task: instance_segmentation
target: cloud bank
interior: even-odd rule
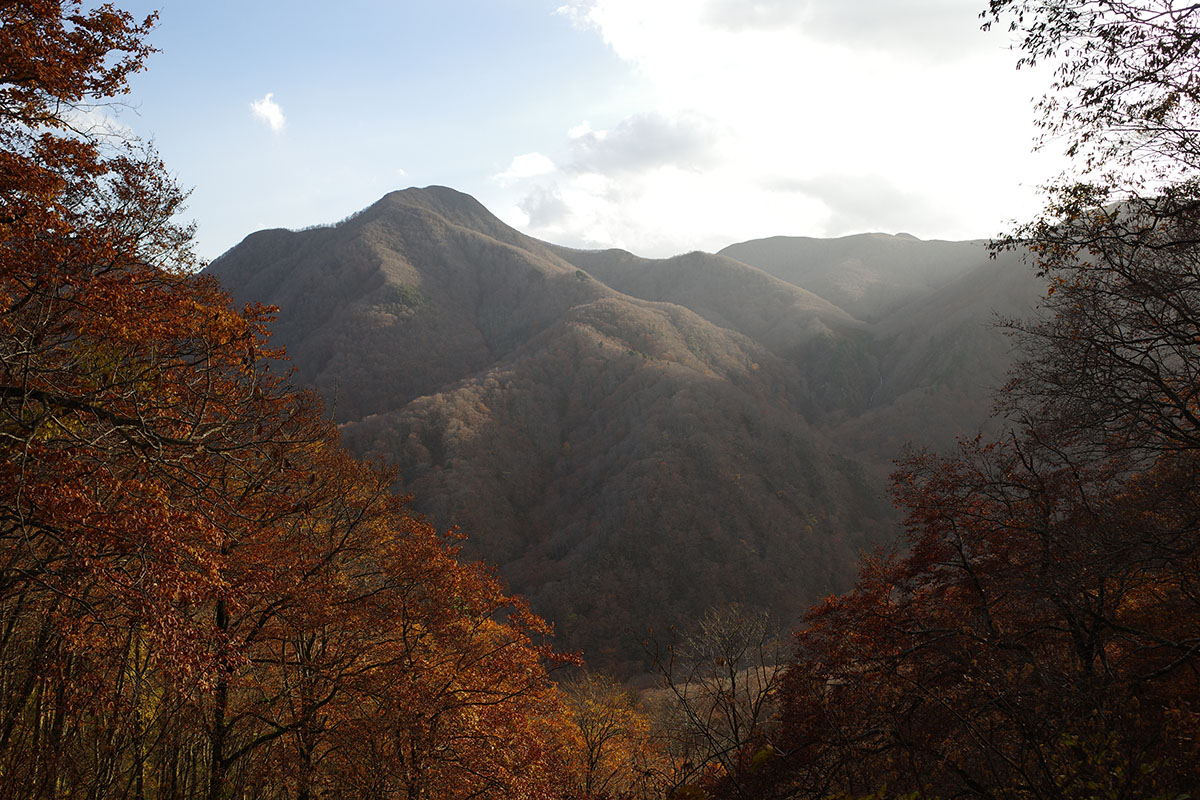
[[[1038,91],[1028,72],[1016,73],[1004,36],[979,32],[977,0],[747,0],[575,0],[555,12],[599,37],[647,87],[650,106],[563,122],[564,135],[554,144],[539,143],[540,170],[518,169],[518,156],[503,174],[517,193],[506,218],[537,236],[580,247],[620,246],[648,255],[667,255],[693,248],[715,249],[741,239],[778,234],[833,236],[869,230],[908,231],[925,238],[974,238],[991,236],[1036,207],[1034,186],[1056,170],[1031,166],[1028,156],[1033,134],[1029,97]]]

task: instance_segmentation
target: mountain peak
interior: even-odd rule
[[[482,234],[505,244],[545,254],[542,244],[504,223],[471,195],[441,185],[433,185],[425,187],[414,187],[390,192],[355,217],[366,222],[395,220],[414,215],[432,215],[447,224]]]
[[[431,185],[424,187],[412,187],[387,193],[372,206],[394,207],[401,206],[421,208],[444,216],[462,214],[483,215],[494,218],[492,214],[472,196],[448,187],[439,185]]]

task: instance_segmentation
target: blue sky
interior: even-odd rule
[[[1045,75],[1017,71],[1004,34],[978,32],[976,0],[466,0],[313,2],[167,0],[120,5],[138,15],[158,7],[161,22],[150,39],[161,51],[134,80],[130,107],[118,120],[154,143],[180,183],[193,189],[188,215],[198,223],[198,253],[212,259],[254,230],[334,222],[395,189],[441,183],[472,194],[504,220],[535,236],[578,247],[622,247],[647,256],[663,256],[772,234],[830,236],[870,230],[907,231],[923,238],[984,238],[1037,211],[1035,184],[1051,177],[1058,164],[1051,153],[1032,157],[1032,96],[1044,90]]]

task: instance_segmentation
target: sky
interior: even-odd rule
[[[137,76],[116,121],[153,143],[180,184],[192,191],[186,216],[197,224],[197,253],[210,260],[258,229],[334,223],[399,188],[442,184],[470,194],[506,222],[535,237],[580,248],[618,247],[657,258],[772,235],[832,237],[870,231],[903,232],[925,239],[986,239],[1037,213],[1041,186],[1063,167],[1059,154],[1033,151],[1033,98],[1044,93],[1050,78],[1040,70],[1018,70],[1006,31],[979,31],[981,0],[492,0],[343,0],[336,5],[305,0],[164,0],[117,3],[136,15],[160,11],[151,43],[160,49]]]

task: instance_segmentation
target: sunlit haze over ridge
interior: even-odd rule
[[[772,235],[835,236],[866,231],[907,232],[922,238],[966,239],[993,236],[1038,209],[1037,187],[1061,168],[1056,153],[1033,153],[1033,100],[1050,82],[1046,70],[1017,70],[1006,31],[980,32],[981,0],[586,0],[446,0],[442,2],[240,2],[121,3],[135,15],[161,11],[151,42],[161,50],[138,77],[119,122],[154,143],[179,183],[193,189],[188,214],[197,221],[199,254],[211,260],[254,230],[335,222],[397,188],[441,184],[469,193],[510,224],[533,236],[580,248],[620,247],[647,256],[663,256]]]

